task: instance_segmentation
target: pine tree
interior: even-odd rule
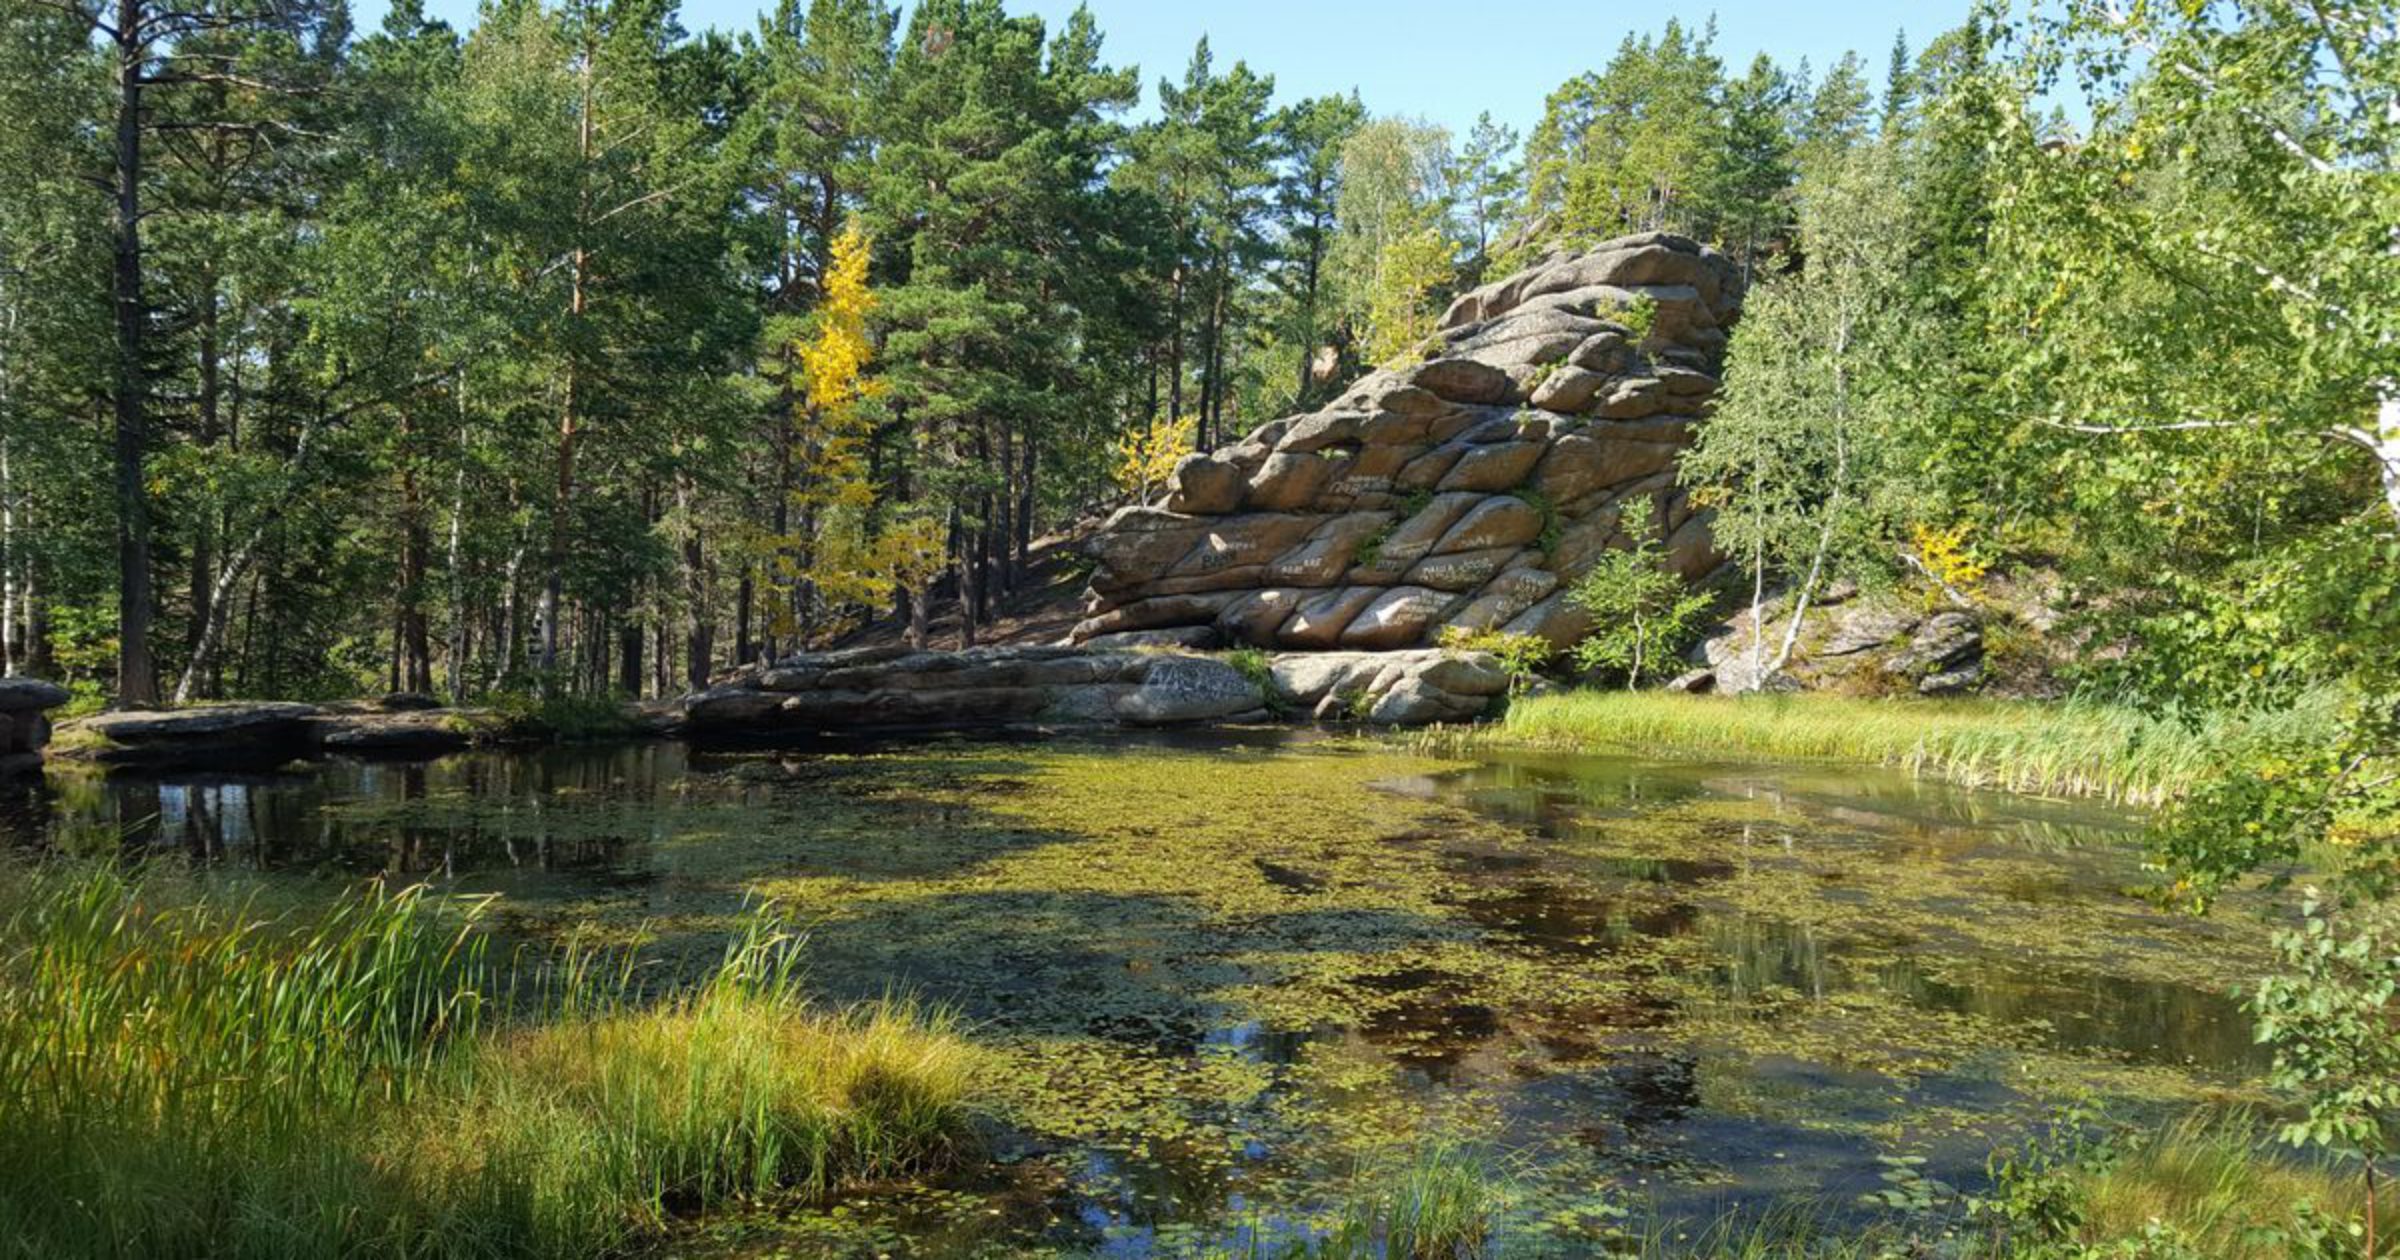
[[[1496,123],[1487,112],[1480,114],[1457,158],[1455,172],[1451,177],[1461,232],[1468,253],[1462,268],[1462,282],[1470,286],[1479,283],[1489,266],[1491,252],[1522,194],[1525,171],[1515,155],[1520,141],[1515,129]]]
[[[1326,267],[1335,240],[1341,183],[1341,158],[1344,146],[1366,118],[1356,94],[1313,98],[1284,108],[1275,118],[1274,135],[1282,170],[1276,191],[1276,212],[1282,226],[1283,246],[1274,273],[1287,312],[1280,322],[1283,342],[1297,360],[1297,377],[1289,405],[1303,407],[1339,374],[1337,362],[1320,365],[1320,355],[1330,351],[1337,359],[1346,339],[1339,327]]]

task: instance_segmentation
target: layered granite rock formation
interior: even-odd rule
[[[1163,652],[1038,646],[936,651],[881,647],[794,656],[684,699],[686,730],[697,736],[757,736],[1015,727],[1168,726],[1306,714],[1401,727],[1480,716],[1508,686],[1496,660],[1486,654],[1431,650],[1391,654],[1332,653],[1272,658],[1263,671],[1246,672],[1226,659]]]
[[[1326,409],[1265,424],[1236,445],[1184,459],[1163,502],[1121,509],[1088,544],[1095,562],[1088,617],[1074,629],[1075,642],[1149,632],[1206,630],[1220,641],[1298,650],[1394,650],[1430,644],[1446,625],[1541,635],[1564,647],[1589,632],[1588,620],[1564,595],[1605,546],[1625,545],[1628,513],[1654,513],[1674,569],[1696,580],[1718,566],[1706,519],[1675,486],[1674,461],[1712,404],[1728,329],[1741,307],[1742,277],[1730,259],[1681,236],[1652,234],[1614,240],[1582,254],[1558,255],[1461,297],[1449,310],[1425,362],[1371,374]]]

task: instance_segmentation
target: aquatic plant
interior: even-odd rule
[[[17,880],[0,935],[0,1255],[38,1256],[585,1256],[613,1251],[663,1227],[673,1213],[773,1191],[815,1196],[848,1179],[912,1171],[944,1158],[965,1131],[974,1055],[941,1021],[889,1003],[842,1014],[803,1010],[794,981],[798,942],[765,919],[753,920],[704,982],[656,1001],[640,1001],[631,967],[586,950],[527,967],[489,962],[480,904],[370,886],[307,915],[268,915],[255,903],[95,869],[51,869]]]
[[[2335,703],[2332,696],[2312,696],[2290,709],[2270,714],[2153,715],[2094,703],[1886,700],[1811,695],[1726,698],[1651,692],[1582,691],[1520,700],[1498,726],[1475,732],[1444,732],[1427,737],[1435,746],[1454,741],[1858,761],[1893,766],[1962,785],[2040,794],[2094,796],[2128,804],[2153,805],[2172,799],[2233,753],[2307,731]]]
[[[1416,1150],[1396,1166],[1372,1172],[1358,1195],[1349,1201],[1329,1227],[1295,1238],[1258,1221],[1243,1228],[1241,1242],[1216,1250],[1212,1260],[1480,1260],[1505,1254],[1498,1233],[1510,1192],[1481,1156],[1452,1144],[1433,1143]]]

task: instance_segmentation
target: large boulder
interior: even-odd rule
[[[1092,537],[1092,603],[1074,641],[1124,643],[1113,636],[1205,627],[1231,641],[1292,650],[1428,647],[1448,623],[1543,635],[1562,645],[1588,631],[1590,620],[1558,594],[1623,534],[1618,524],[1635,506],[1663,524],[1672,569],[1697,581],[1719,565],[1706,512],[1695,512],[1676,489],[1673,465],[1712,405],[1723,346],[1742,299],[1741,272],[1726,256],[1683,237],[1652,232],[1549,258],[1458,298],[1419,362],[1369,373],[1320,411],[1261,424],[1236,445],[1184,459],[1159,503],[1125,508]]]
[[[1471,719],[1482,715],[1507,691],[1508,681],[1496,658],[1484,653],[1424,649],[1395,652],[1360,651],[1288,654],[1272,659],[1269,681],[1277,708],[1323,719],[1360,719],[1376,725],[1407,726]]]
[[[204,742],[274,742],[303,736],[309,721],[324,712],[316,705],[285,702],[237,702],[167,710],[128,710],[102,714],[85,720],[81,728],[126,748]]]
[[[0,678],[0,776],[38,768],[42,751],[49,739],[50,729],[47,710],[66,704],[71,694],[64,688],[46,681],[28,678]]]
[[[1266,711],[1266,698],[1260,687],[1227,662],[1206,657],[1167,657],[1150,665],[1137,689],[1115,702],[1116,714],[1129,725],[1156,726],[1204,722]]]
[[[1910,692],[1931,696],[1955,695],[1983,689],[1988,680],[1982,612],[1956,608],[1928,614],[1895,593],[1863,594],[1844,584],[1816,594],[1793,630],[1793,597],[1788,593],[1773,595],[1757,610],[1743,608],[1707,632],[1690,654],[1694,669],[1678,680],[1680,689],[1735,694],[1769,691],[1819,690],[1871,696]],[[1793,649],[1779,669],[1774,662],[1788,633]]]

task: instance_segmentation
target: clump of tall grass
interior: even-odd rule
[[[762,919],[703,982],[655,1002],[639,1000],[624,971],[582,953],[560,966],[495,966],[476,922],[481,907],[370,887],[313,914],[272,916],[103,871],[47,871],[23,879],[0,926],[0,1254],[45,1257],[586,1256],[619,1250],[686,1212],[744,1194],[822,1195],[844,1181],[915,1169],[943,1158],[967,1131],[975,1055],[942,1021],[891,1003],[840,1014],[806,1010],[794,979],[798,943]]]
[[[2154,1220],[2168,1227],[2198,1253],[2220,1260],[2284,1260],[2296,1251],[2288,1237],[2302,1204],[2317,1217],[2341,1221],[2360,1219],[2366,1205],[2362,1181],[2354,1171],[2290,1152],[2248,1113],[2195,1112],[2173,1122],[2108,1165],[2080,1173],[2075,1188],[2082,1200],[2083,1240],[2093,1242],[2139,1236]]]
[[[2207,713],[2154,715],[2097,703],[2065,702],[1879,700],[1817,695],[1719,697],[1650,692],[1584,691],[1517,700],[1497,726],[1431,737],[1439,740],[1579,748],[1594,747],[1877,763],[1967,786],[2052,795],[2092,796],[2132,805],[2163,804],[2242,751],[2296,740],[2325,728],[2338,701],[2331,695],[2312,696],[2290,709],[2268,714]]]

